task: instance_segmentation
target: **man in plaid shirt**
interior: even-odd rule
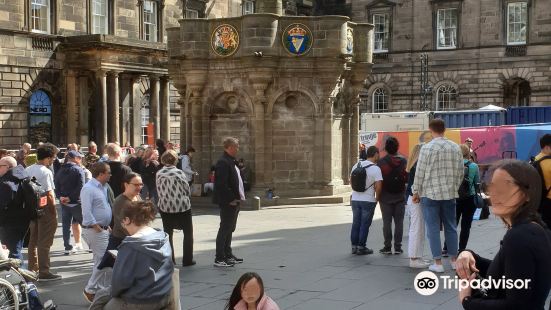
[[[458,196],[458,190],[463,179],[464,170],[461,150],[457,144],[444,137],[445,125],[443,119],[434,119],[428,124],[433,140],[422,147],[417,164],[417,168],[412,189],[413,193],[413,202],[421,204],[431,250],[435,263],[429,266],[429,270],[436,272],[445,272],[441,261],[442,249],[440,237],[440,223],[443,222],[447,248],[451,257],[451,266],[455,271],[455,261],[458,251],[458,238],[456,226],[455,200]]]

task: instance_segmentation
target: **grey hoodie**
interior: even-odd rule
[[[154,303],[170,294],[172,287],[172,275],[174,270],[174,266],[172,260],[172,251],[169,242],[168,236],[165,232],[157,230],[156,232],[140,237],[127,236],[123,241],[119,247],[118,253],[113,270],[112,279],[111,296],[120,298],[127,302],[135,304],[146,303]]]

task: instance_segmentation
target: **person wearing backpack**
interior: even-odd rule
[[[50,272],[50,249],[53,244],[55,234],[57,227],[57,212],[55,202],[55,194],[54,175],[48,167],[52,165],[56,155],[57,149],[53,144],[46,143],[36,150],[38,163],[31,165],[25,169],[30,178],[34,177],[40,185],[40,189],[41,195],[45,195],[48,203],[44,206],[42,216],[31,221],[30,228],[30,236],[28,248],[29,256],[29,269],[39,273],[39,281],[48,281],[61,280],[61,276]]]
[[[394,232],[394,254],[402,254],[403,223],[405,212],[405,195],[407,179],[407,173],[406,171],[407,161],[403,156],[398,155],[399,143],[395,137],[389,136],[385,143],[385,150],[388,154],[380,159],[377,164],[380,167],[383,178],[381,196],[379,200],[383,223],[384,246],[379,252],[382,254],[393,254],[391,246],[393,237],[392,232],[392,221],[394,220],[395,229]]]
[[[9,258],[23,259],[22,255],[23,241],[28,229],[30,221],[25,209],[25,200],[21,189],[23,180],[27,177],[23,166],[17,164],[17,160],[9,155],[0,159],[0,237],[1,243],[5,245],[9,251]]]
[[[551,134],[546,134],[540,138],[540,143],[541,151],[535,158],[533,165],[538,172],[541,178],[542,182],[542,195],[539,209],[538,211],[540,214],[544,223],[546,224],[548,228],[551,228]]]
[[[352,254],[361,255],[372,254],[373,250],[366,247],[367,238],[372,221],[376,205],[381,193],[382,183],[383,178],[381,173],[381,169],[375,164],[379,158],[379,152],[378,148],[374,146],[370,146],[365,153],[361,154],[360,160],[357,164],[353,166],[350,177],[350,182],[352,189],[351,205],[353,216],[351,231],[351,238]]]
[[[458,191],[459,198],[456,199],[456,223],[458,224],[461,219],[461,229],[459,237],[459,252],[465,249],[467,245],[470,233],[470,230],[473,219],[473,217],[477,207],[475,202],[476,188],[480,178],[478,165],[470,160],[471,158],[471,154],[469,146],[465,144],[460,146],[463,157],[464,165],[464,177]],[[445,244],[443,252],[447,251],[447,248]]]

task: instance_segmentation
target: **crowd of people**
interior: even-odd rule
[[[85,251],[92,253],[93,265],[91,275],[83,291],[84,298],[91,303],[94,309],[120,309],[121,302],[131,309],[163,309],[177,299],[171,291],[176,258],[173,241],[174,230],[182,230],[184,235],[182,267],[197,264],[193,258],[193,230],[190,187],[198,173],[192,167],[192,159],[195,149],[190,146],[181,157],[174,149],[174,144],[158,140],[155,147],[122,148],[118,143],[109,143],[103,147],[103,154],[98,154],[98,146],[91,141],[86,155],[81,153],[80,146],[74,143],[68,145],[65,153],[60,156],[60,150],[53,144],[41,143],[33,153],[27,142],[16,155],[0,150],[0,233],[0,238],[10,258],[23,260],[22,249],[28,236],[28,255],[26,266],[36,273],[39,282],[60,280],[61,276],[50,271],[50,252],[57,227],[57,204],[61,211],[64,254],[69,255]],[[214,202],[219,205],[221,222],[217,238],[214,265],[218,267],[230,267],[244,260],[235,256],[231,246],[232,234],[235,230],[241,202],[245,200],[244,161],[236,158],[240,143],[234,138],[226,138],[223,143],[225,151],[212,170],[209,178]],[[23,211],[31,206],[20,189],[26,179],[36,183],[39,202],[40,216],[32,217]],[[149,225],[159,212],[164,231],[153,229]],[[262,295],[259,299],[266,304],[266,298]],[[87,244],[86,250],[81,240]]]
[[[549,215],[551,207],[551,134],[545,134],[540,140],[541,152],[531,164],[517,160],[505,160],[497,162],[491,167],[486,182],[486,192],[490,198],[493,214],[501,218],[508,229],[496,257],[492,260],[482,258],[467,248],[474,213],[479,206],[477,196],[480,191],[481,178],[470,138],[462,145],[458,145],[445,137],[445,122],[435,118],[429,125],[432,141],[414,146],[407,160],[398,153],[399,143],[395,137],[389,136],[384,143],[385,156],[379,159],[379,150],[376,146],[360,147],[360,161],[351,171],[353,221],[351,231],[352,254],[359,255],[373,254],[373,250],[366,246],[367,238],[377,202],[382,213],[384,243],[380,253],[387,255],[403,253],[402,246],[403,224],[406,213],[410,220],[408,245],[409,267],[414,268],[427,268],[434,273],[443,273],[445,269],[442,259],[449,256],[451,268],[463,279],[472,280],[477,277],[487,277],[513,279],[531,279],[532,286],[528,290],[496,289],[486,292],[474,292],[469,288],[460,290],[459,299],[465,309],[543,309],[551,287],[551,267],[548,258],[551,253],[551,224]],[[433,261],[429,263],[422,260],[425,240],[428,240]],[[445,235],[444,245],[441,239],[441,229]],[[460,222],[462,227],[458,237],[457,229]]]

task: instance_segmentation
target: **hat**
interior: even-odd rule
[[[465,138],[465,142],[473,142],[473,139],[469,137],[466,139]]]
[[[70,159],[81,158],[84,156],[82,154],[77,151],[72,150],[67,153],[67,157],[72,158]]]

